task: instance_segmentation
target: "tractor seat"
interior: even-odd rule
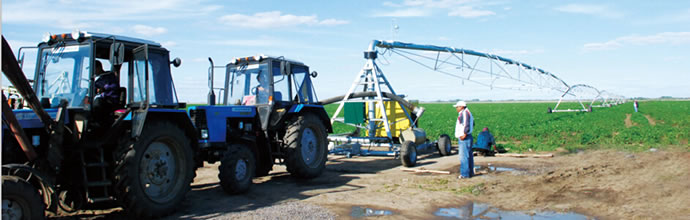
[[[116,110],[114,111],[114,115],[117,117],[119,117],[126,113],[126,110],[128,109],[124,109],[126,102],[127,98],[126,94],[126,87],[121,87],[117,90],[120,96],[119,97],[118,103],[116,103]]]

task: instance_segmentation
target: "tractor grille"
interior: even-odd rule
[[[206,110],[204,109],[198,109],[194,110],[190,110],[189,114],[192,121],[198,130],[199,129],[206,129],[207,127]]]

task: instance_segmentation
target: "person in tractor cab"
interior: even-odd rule
[[[93,117],[94,121],[93,125],[98,128],[111,125],[114,121],[113,112],[119,108],[118,104],[120,98],[120,94],[118,90],[120,87],[118,75],[112,71],[104,71],[101,61],[96,60],[94,69],[96,77],[95,83],[96,95],[93,104]],[[118,65],[113,68],[118,70]]]
[[[253,87],[250,91],[251,91],[251,95],[244,96],[243,100],[242,105],[250,105],[261,104],[263,101],[268,100],[267,93],[266,94],[267,86],[264,79],[263,81],[261,72],[259,72],[256,77],[257,83],[257,85]]]
[[[488,127],[484,127],[477,137],[477,142],[473,146],[473,151],[475,151],[484,156],[492,156],[497,152],[495,140],[493,136],[489,131]]]

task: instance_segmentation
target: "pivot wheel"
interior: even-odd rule
[[[417,159],[417,155],[416,146],[414,142],[409,140],[402,143],[400,152],[401,154],[401,160],[402,164],[406,167],[414,167],[416,164]]]
[[[451,154],[451,142],[450,138],[447,134],[443,134],[439,137],[437,145],[439,153],[442,156],[447,156]]]
[[[2,219],[14,220],[35,219],[43,219],[44,217],[45,206],[40,195],[39,195],[38,190],[25,180],[15,176],[10,176],[2,175]]]
[[[233,144],[228,147],[221,160],[221,164],[219,167],[219,176],[220,184],[224,191],[230,194],[237,194],[245,192],[249,190],[252,184],[252,179],[254,178],[256,167],[256,161],[252,152],[247,145],[241,144]]]
[[[313,178],[319,176],[325,168],[325,164],[327,160],[327,142],[326,138],[327,134],[326,130],[322,122],[316,116],[309,114],[305,114],[292,120],[287,130],[284,140],[287,146],[287,159],[286,161],[287,169],[291,174],[301,178]]]
[[[121,146],[121,154],[115,170],[117,185],[116,196],[128,213],[139,218],[147,218],[163,216],[174,211],[175,207],[179,204],[190,189],[190,185],[195,175],[192,147],[191,142],[182,130],[172,123],[155,121],[145,125],[143,132],[136,143],[128,146]]]

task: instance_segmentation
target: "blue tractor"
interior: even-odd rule
[[[209,104],[189,107],[189,114],[197,130],[202,160],[213,162],[220,161],[219,172],[220,184],[225,191],[232,194],[244,192],[250,188],[253,178],[267,175],[275,163],[284,164],[292,175],[301,178],[313,178],[318,176],[324,171],[327,158],[327,135],[333,131],[327,114],[322,105],[317,105],[317,99],[310,77],[316,77],[316,72],[310,72],[308,66],[303,63],[278,57],[273,57],[261,55],[234,59],[225,66],[213,66],[213,61],[209,58],[211,65],[209,69]],[[225,68],[224,86],[218,89],[220,93],[217,100],[213,85],[214,68]]]
[[[178,102],[170,69],[171,64],[178,67],[181,62],[178,58],[170,60],[169,51],[156,42],[117,35],[75,31],[65,34],[48,35],[35,47],[20,49],[18,61],[3,36],[2,41],[2,71],[25,100],[30,109],[10,109],[3,93],[2,183],[3,219],[39,219],[44,217],[44,209],[56,213],[71,213],[81,209],[105,209],[121,206],[134,219],[149,219],[166,215],[174,211],[190,189],[197,168],[201,165],[197,131],[185,111],[185,104]],[[106,76],[110,77],[108,86],[101,88],[96,85]],[[23,57],[32,50],[38,55],[35,61]],[[33,74],[33,80],[28,80],[24,73]]]

